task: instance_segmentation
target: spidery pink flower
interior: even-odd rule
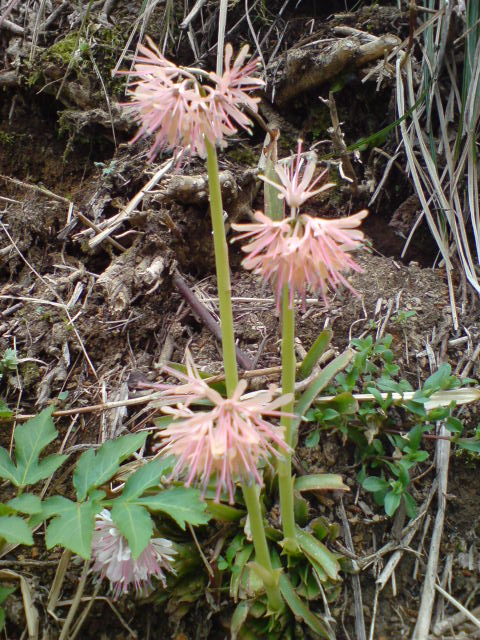
[[[159,448],[163,454],[175,454],[178,459],[172,473],[173,477],[186,476],[185,484],[199,483],[204,493],[211,478],[215,477],[216,487],[216,501],[220,500],[223,491],[227,492],[230,503],[234,502],[235,485],[237,481],[263,483],[258,470],[260,460],[268,461],[271,456],[279,457],[282,453],[290,450],[284,440],[283,427],[271,424],[266,418],[278,418],[284,414],[277,409],[292,400],[290,393],[273,400],[274,389],[244,396],[246,381],[240,381],[233,395],[226,399],[202,380],[192,361],[191,356],[187,354],[187,375],[166,367],[167,372],[185,383],[178,385],[156,385],[163,390],[160,400],[163,404],[161,408],[164,413],[171,414],[175,421],[159,433],[161,440]],[[208,409],[193,411],[190,406],[199,402],[211,404]]]
[[[205,138],[213,145],[225,145],[225,137],[237,132],[236,125],[248,130],[251,122],[240,109],[245,106],[256,112],[259,99],[252,97],[247,93],[263,86],[264,82],[251,76],[258,64],[254,61],[242,66],[248,53],[248,47],[244,47],[231,66],[233,51],[231,45],[225,47],[225,71],[223,75],[178,67],[165,58],[151,40],[147,38],[149,47],[139,45],[139,52],[132,72],[121,71],[133,78],[130,82],[128,92],[132,99],[126,106],[141,127],[132,141],[154,134],[154,142],[149,153],[150,161],[162,149],[190,146],[190,154],[205,157]],[[201,76],[210,80],[213,86],[199,82]]]
[[[248,254],[243,263],[245,268],[251,270],[274,287],[278,311],[284,285],[289,284],[290,306],[292,308],[295,294],[300,294],[304,307],[307,290],[320,294],[328,307],[327,294],[329,287],[335,291],[340,283],[356,294],[355,290],[343,275],[344,270],[363,271],[352,259],[348,252],[361,246],[364,237],[362,232],[356,228],[368,213],[365,209],[347,218],[333,219],[323,219],[304,214],[274,221],[260,212],[255,213],[256,223],[232,225],[235,230],[243,232],[237,239],[249,238],[251,242],[242,248]]]
[[[100,574],[101,579],[107,578],[110,582],[114,599],[126,594],[132,585],[138,593],[147,593],[151,588],[151,581],[153,577],[159,579],[165,588],[166,584],[165,571],[175,573],[171,564],[176,553],[170,540],[160,538],[153,538],[138,558],[134,559],[127,540],[123,536],[114,523],[108,510],[104,509],[101,513],[96,516],[96,523],[92,541],[92,547],[93,571]]]
[[[310,198],[334,186],[334,183],[326,183],[315,189],[325,175],[326,171],[321,172],[315,179],[314,176],[317,164],[314,158],[306,160],[302,154],[302,141],[299,139],[298,144],[297,153],[294,161],[276,163],[275,170],[282,184],[280,184],[271,180],[265,176],[260,176],[261,179],[275,188],[279,191],[278,198],[283,199],[292,211],[293,216],[303,204]]]

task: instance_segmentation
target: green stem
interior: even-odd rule
[[[226,379],[227,396],[231,396],[238,384],[238,374],[235,347],[234,329],[231,296],[230,272],[227,243],[226,239],[223,215],[223,209],[216,148],[205,138],[207,154],[207,165],[209,185],[209,195],[214,244],[219,304],[223,359]]]
[[[272,566],[270,554],[266,538],[260,502],[255,484],[247,485],[245,482],[242,487],[245,503],[247,507],[249,516],[250,529],[255,550],[255,555],[256,563],[264,570],[262,573],[265,590],[268,598],[269,606],[272,612],[280,611],[283,607],[283,602],[280,591],[278,577],[274,571]]]
[[[295,525],[293,483],[291,463],[291,454],[284,454],[279,460],[277,465],[279,481],[280,504],[284,539],[284,550],[288,553],[296,553],[298,549]],[[283,288],[282,297],[282,394],[294,394],[295,388],[295,374],[296,376],[294,341],[295,333],[295,314],[294,309],[289,307],[289,287],[287,283]],[[292,417],[284,416],[280,421],[285,430],[285,440],[289,447],[293,447]],[[292,400],[281,409],[286,413],[293,414],[294,407],[293,395]]]

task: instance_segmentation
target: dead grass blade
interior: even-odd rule
[[[2,569],[0,572],[0,580],[11,581],[19,581],[21,590],[27,626],[28,636],[29,640],[38,640],[38,632],[39,618],[37,609],[34,605],[31,591],[28,581],[20,574],[8,569]]]

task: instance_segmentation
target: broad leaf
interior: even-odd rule
[[[4,602],[9,595],[16,591],[16,587],[6,587],[0,586],[0,606]]]
[[[372,492],[383,491],[389,488],[389,483],[382,478],[374,476],[366,477],[362,484],[363,488],[368,491]]]
[[[49,477],[65,460],[69,456],[51,455],[39,464],[39,456],[42,450],[55,439],[57,435],[51,415],[54,407],[49,407],[36,416],[17,428],[14,434],[17,469],[16,473],[18,486],[23,486],[35,484],[40,480]]]
[[[8,505],[17,511],[23,513],[30,515],[35,514],[41,513],[42,509],[42,503],[41,499],[37,496],[32,494],[23,494],[9,501]]]
[[[385,495],[384,501],[384,505],[385,511],[388,516],[392,516],[395,512],[399,506],[401,501],[401,494],[390,492]]]
[[[125,435],[115,440],[110,440],[104,443],[96,452],[91,449],[82,454],[78,462],[73,475],[73,483],[77,493],[77,497],[80,501],[85,499],[91,490],[100,486],[110,480],[118,469],[122,461],[131,455],[143,445],[148,434],[146,433]]]
[[[98,502],[90,500],[84,503],[75,503],[58,495],[44,501],[44,513],[49,515],[56,514],[47,527],[46,536],[46,545],[48,549],[58,545],[70,550],[85,559],[90,558],[92,536],[94,531],[95,515],[102,509]]]
[[[135,561],[147,546],[153,534],[153,524],[151,516],[145,508],[131,503],[127,501],[121,500],[113,505],[111,512],[112,519],[122,534],[127,540]]]
[[[0,448],[0,477],[9,481],[16,486],[19,486],[19,482],[17,469],[15,465],[12,461],[8,453],[4,448]]]
[[[168,514],[184,531],[186,522],[194,526],[205,524],[209,521],[210,517],[206,510],[206,504],[200,500],[200,493],[198,490],[185,487],[173,487],[155,495],[138,499],[137,503],[146,507],[151,511],[155,512],[159,511]]]
[[[33,539],[31,530],[25,520],[18,516],[0,516],[0,538],[3,538],[7,543],[16,544],[33,545]]]
[[[250,605],[249,601],[241,601],[237,606],[233,614],[231,619],[230,626],[231,640],[237,640],[240,631],[248,616]]]
[[[129,477],[122,492],[122,499],[129,500],[140,497],[146,490],[159,485],[162,476],[170,472],[175,464],[175,457],[171,456],[162,460],[158,459],[145,464]]]
[[[299,424],[302,418],[321,391],[331,381],[334,376],[345,368],[351,360],[354,354],[352,350],[347,349],[321,370],[319,374],[314,379],[300,397],[295,408],[295,412],[298,416],[293,422],[292,426],[294,434],[293,440],[295,443],[297,437],[296,433]]]
[[[329,626],[327,622],[322,620],[314,614],[297,594],[285,573],[280,574],[280,588],[282,595],[295,617],[304,621],[314,632],[318,636],[330,640],[334,640],[335,636],[334,632]]]
[[[316,474],[301,476],[295,479],[294,489],[300,492],[307,491],[322,491],[326,490],[343,491],[349,491],[349,487],[343,483],[342,475],[325,473],[323,474]]]
[[[458,446],[471,452],[480,453],[480,439],[476,438],[463,438],[457,440],[456,443]]]
[[[339,580],[340,565],[334,554],[329,551],[327,547],[312,535],[296,526],[297,540],[302,550],[306,555],[308,557],[312,557],[322,568],[330,579],[335,580]]]
[[[238,521],[245,516],[245,511],[222,503],[211,500],[206,501],[207,506],[207,510],[210,515],[216,520],[223,522],[231,522]]]
[[[330,342],[333,334],[331,330],[325,328],[319,335],[307,353],[298,370],[297,375],[297,380],[301,380],[307,378],[310,374]]]

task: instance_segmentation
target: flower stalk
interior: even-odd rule
[[[231,297],[230,267],[223,215],[223,208],[217,156],[215,148],[206,138],[205,143],[207,154],[207,166],[209,186],[209,195],[214,244],[221,329],[222,337],[222,350],[226,382],[227,396],[231,396],[238,384],[238,373],[236,356],[233,317]]]
[[[292,400],[282,408],[287,415],[282,415],[281,424],[285,430],[285,440],[290,449],[294,448],[292,428],[292,416],[294,409],[295,376],[296,372],[294,344],[295,330],[295,314],[294,307],[289,304],[290,296],[289,287],[286,283],[283,288],[282,299],[282,393],[291,394]],[[285,552],[295,554],[299,549],[296,539],[294,508],[293,481],[291,463],[291,451],[277,460],[277,468],[278,472],[281,515],[284,538],[283,545]]]
[[[205,143],[207,155],[207,167],[209,183],[209,195],[214,243],[221,330],[222,334],[222,348],[227,394],[228,398],[232,395],[238,384],[238,371],[236,358],[233,317],[231,298],[230,269],[223,215],[223,208],[216,150],[206,138]],[[252,539],[255,549],[256,561],[265,571],[263,581],[269,604],[269,608],[273,611],[278,611],[282,609],[283,603],[278,584],[276,583],[265,533],[260,503],[255,484],[245,482],[241,485],[249,516]]]
[[[255,551],[256,561],[264,571],[262,571],[263,581],[269,604],[269,608],[273,612],[281,611],[283,607],[283,602],[278,582],[278,578],[273,569],[269,550],[266,538],[260,502],[256,487],[252,482],[251,484],[243,483],[242,489],[249,516],[250,529]]]

